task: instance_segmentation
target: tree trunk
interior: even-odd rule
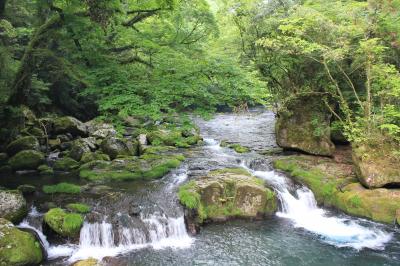
[[[11,105],[17,105],[26,104],[28,99],[29,93],[31,86],[31,80],[34,69],[35,62],[34,57],[34,52],[46,39],[46,33],[51,29],[59,27],[61,25],[61,21],[60,16],[56,15],[51,18],[36,30],[31,39],[28,45],[22,58],[21,63],[15,78],[12,88],[12,94],[8,102]]]
[[[0,0],[0,18],[3,18],[5,10],[6,2],[8,0]]]

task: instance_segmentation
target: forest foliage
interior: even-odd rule
[[[253,62],[268,83],[268,88],[278,104],[290,97],[303,92],[328,92],[337,105],[330,108],[335,120],[334,126],[340,127],[350,141],[354,143],[388,141],[398,147],[400,137],[400,1],[369,0],[365,1],[326,1],[322,0],[304,1],[292,0],[276,1],[272,0],[264,1],[238,0],[240,1],[225,1],[223,12],[229,14],[237,29],[238,41],[237,46],[241,48],[242,62]]]
[[[77,1],[45,0],[28,1],[16,0],[7,0],[1,15],[0,32],[1,69],[0,78],[3,103],[14,105],[26,105],[40,113],[59,111],[86,119],[97,115],[114,116],[142,115],[157,119],[161,114],[185,110],[204,112],[212,112],[219,108],[232,108],[242,104],[262,102],[268,97],[266,87],[258,77],[255,71],[241,67],[236,58],[212,52],[220,36],[220,29],[215,17],[207,1],[203,0],[154,0],[150,1],[124,0]]]
[[[358,0],[327,1],[322,0],[135,0],[0,0],[0,77],[1,111],[3,116],[9,116],[13,106],[26,105],[39,114],[59,112],[85,119],[96,117],[111,118],[138,115],[156,119],[166,114],[184,111],[207,113],[226,108],[237,110],[255,104],[274,104],[278,106],[288,98],[303,92],[328,92],[336,104],[331,109],[335,121],[333,125],[340,128],[352,143],[383,139],[398,145],[400,141],[400,0]]]

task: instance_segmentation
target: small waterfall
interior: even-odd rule
[[[184,248],[189,247],[194,240],[187,234],[183,216],[176,218],[166,217],[165,215],[153,214],[146,217],[141,217],[141,221],[143,222],[144,228],[125,227],[113,228],[112,224],[105,221],[98,223],[89,223],[85,222],[80,234],[80,242],[78,247],[74,250],[72,255],[69,260],[74,261],[85,258],[92,257],[97,259],[101,259],[108,256],[114,256],[134,250],[146,247],[151,247],[155,249],[159,249],[168,247],[177,248]]]
[[[336,217],[331,215],[326,211],[318,207],[314,195],[311,190],[303,186],[295,190],[295,194],[289,191],[289,180],[285,177],[276,173],[275,171],[253,171],[247,168],[253,175],[263,179],[273,186],[281,203],[281,211],[277,213],[277,216],[289,219],[293,221],[295,227],[302,228],[317,235],[325,242],[340,247],[351,247],[358,250],[365,248],[375,249],[379,250],[384,249],[385,245],[392,238],[392,234],[387,233],[376,227],[374,223],[365,221],[363,222],[368,223],[368,227],[361,224],[361,219],[357,219],[346,216]]]
[[[24,228],[29,229],[35,231],[38,237],[39,237],[42,244],[45,249],[48,250],[50,246],[49,242],[47,241],[47,237],[43,234],[42,229],[42,218],[43,214],[39,213],[36,208],[36,207],[32,206],[30,211],[27,216],[18,226],[20,228]]]

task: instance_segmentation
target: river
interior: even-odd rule
[[[161,179],[153,182],[129,182],[110,185],[116,193],[112,200],[95,198],[85,200],[94,206],[93,215],[88,217],[81,231],[80,244],[50,243],[41,235],[50,259],[45,265],[67,265],[76,260],[92,257],[99,259],[107,257],[118,257],[112,261],[112,265],[400,265],[400,231],[391,226],[384,225],[348,216],[336,211],[318,208],[313,193],[307,188],[293,182],[284,174],[274,171],[271,166],[272,156],[261,156],[260,152],[276,148],[274,133],[274,114],[268,111],[253,110],[248,113],[240,114],[219,114],[209,121],[195,119],[204,138],[204,144],[186,151],[187,159],[180,167]],[[243,220],[205,225],[198,236],[189,236],[185,228],[182,208],[177,201],[176,192],[179,185],[189,180],[205,174],[211,170],[226,167],[242,167],[272,186],[277,193],[280,201],[280,211],[274,216],[261,221],[247,221]],[[40,233],[39,221],[42,215],[33,208],[29,216],[20,226],[25,227],[34,227]],[[251,153],[239,154],[230,149],[219,146],[222,140],[241,144],[251,149]]]

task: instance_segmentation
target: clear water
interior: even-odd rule
[[[186,162],[178,169],[160,180],[144,184],[130,183],[113,184],[113,189],[124,194],[113,209],[103,206],[100,201],[94,211],[99,214],[96,221],[86,221],[81,233],[80,243],[74,245],[66,243],[62,244],[47,243],[44,234],[40,235],[48,249],[50,260],[46,265],[67,265],[76,260],[89,257],[106,258],[110,265],[400,265],[400,232],[393,227],[355,218],[336,212],[319,208],[311,191],[294,183],[284,175],[274,172],[270,166],[270,158],[263,157],[254,152],[246,154],[238,154],[227,148],[220,147],[219,141],[226,140],[244,145],[255,151],[262,151],[276,147],[273,131],[274,123],[273,112],[257,111],[240,115],[230,114],[220,114],[210,121],[196,120],[205,138],[205,145],[190,150]],[[281,204],[281,209],[276,216],[260,221],[235,221],[204,226],[199,235],[191,237],[187,234],[184,225],[182,209],[176,199],[177,187],[188,180],[205,174],[210,170],[225,167],[243,167],[256,176],[263,179],[277,191]],[[33,209],[30,216],[21,226],[34,227],[40,231],[40,213]],[[134,217],[124,210],[133,203],[137,204],[141,209],[139,217]],[[113,260],[106,257],[118,258]]]

